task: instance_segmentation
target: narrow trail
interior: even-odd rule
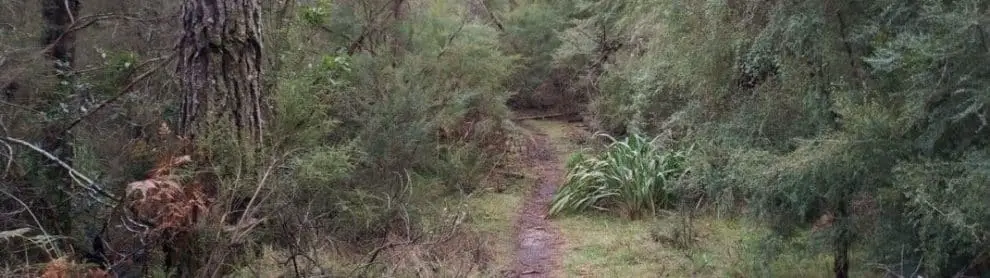
[[[565,173],[559,160],[557,153],[548,135],[534,127],[525,124],[522,126],[531,131],[525,158],[526,166],[538,176],[533,187],[526,197],[516,222],[516,262],[511,277],[552,277],[559,275],[560,263],[560,247],[562,240],[556,226],[547,219],[547,211],[554,193],[563,180]]]

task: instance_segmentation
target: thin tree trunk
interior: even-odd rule
[[[263,143],[265,105],[261,87],[262,65],[262,44],[260,6],[258,0],[185,0],[183,7],[183,20],[184,34],[180,42],[177,72],[181,79],[181,87],[183,91],[182,112],[179,128],[180,133],[191,137],[207,128],[214,129],[230,125],[236,130],[239,139],[252,142],[257,146]]]
[[[58,83],[56,92],[48,100],[48,104],[45,110],[51,114],[48,121],[43,128],[42,148],[50,152],[63,161],[71,164],[73,156],[72,140],[71,135],[63,128],[66,112],[61,109],[62,105],[70,104],[73,93],[74,81],[71,73],[75,54],[75,35],[67,31],[73,23],[80,7],[78,0],[42,0],[42,14],[45,24],[41,44],[48,50],[46,54],[53,62],[54,71]],[[47,163],[40,173],[42,181],[47,185],[45,193],[53,198],[45,198],[53,215],[47,217],[50,221],[49,225],[61,235],[70,235],[72,228],[72,205],[70,197],[65,190],[71,187],[72,181],[70,175],[66,169],[54,163]],[[46,158],[38,158],[42,161],[50,161]]]
[[[842,203],[836,211],[834,224],[837,229],[833,244],[834,250],[834,262],[833,269],[836,278],[849,278],[849,251],[852,241],[852,235],[847,223],[845,223],[848,216],[848,209],[846,205]]]
[[[838,243],[835,247],[835,254],[833,270],[836,278],[845,278],[849,277],[849,261],[848,254],[850,246],[849,242],[843,240]],[[844,231],[839,233],[845,233]]]
[[[393,25],[390,32],[393,60],[393,65],[399,60],[406,46],[406,36],[398,28],[401,23],[401,21],[405,19],[406,10],[408,9],[407,4],[405,0],[395,0],[392,4],[392,15]]]

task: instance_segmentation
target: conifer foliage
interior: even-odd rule
[[[0,2],[0,236],[0,276],[60,276],[69,268],[86,269],[92,277],[148,275],[177,271],[191,277],[254,275],[256,263],[275,260],[282,266],[274,276],[356,276],[378,271],[384,276],[459,276],[444,260],[466,260],[462,253],[443,253],[440,246],[452,242],[478,252],[468,268],[484,272],[483,240],[465,236],[464,221],[436,201],[472,199],[487,182],[506,170],[517,130],[511,107],[579,117],[594,131],[610,135],[610,145],[575,156],[566,180],[549,209],[555,217],[599,209],[637,220],[686,205],[757,223],[771,232],[762,248],[745,248],[751,267],[744,276],[773,276],[784,254],[771,243],[805,241],[802,256],[830,258],[834,276],[966,277],[990,274],[990,123],[990,3],[979,0],[706,0],[471,0],[242,0],[56,1],[13,1]],[[183,135],[181,151],[156,133],[163,124]],[[427,258],[406,270],[394,261],[408,257]],[[186,156],[183,172],[170,163]],[[179,238],[182,245],[158,245]]]
[[[706,193],[719,208],[736,207],[743,199],[754,217],[777,229],[779,236],[790,236],[821,219],[828,219],[814,228],[828,239],[818,243],[833,257],[835,277],[850,277],[852,269],[887,272],[903,277],[918,274],[941,277],[985,273],[987,237],[977,229],[987,223],[987,189],[982,176],[987,169],[982,155],[987,149],[986,99],[990,94],[986,64],[990,61],[988,7],[984,1],[736,1],[580,1],[595,24],[576,25],[574,33],[589,33],[597,28],[619,38],[623,47],[598,78],[599,93],[590,106],[604,129],[670,134],[682,142],[698,144],[687,183]],[[603,49],[604,43],[582,48],[564,48],[571,57]],[[866,258],[851,258],[853,250],[866,250]]]

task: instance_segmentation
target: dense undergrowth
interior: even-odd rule
[[[985,174],[986,129],[987,71],[982,65],[987,59],[987,4],[980,1],[665,1],[580,1],[581,23],[565,32],[601,34],[598,40],[571,42],[573,47],[562,47],[560,54],[585,56],[603,53],[612,39],[623,46],[610,57],[589,108],[599,127],[618,133],[661,135],[673,139],[672,146],[697,145],[688,159],[691,173],[679,181],[680,187],[700,194],[716,213],[756,219],[774,231],[767,240],[785,242],[813,229],[810,252],[831,256],[836,276],[846,275],[850,264],[882,274],[943,276],[985,274],[987,234],[979,231],[987,221]],[[759,251],[768,264],[786,255],[780,249],[764,248]]]
[[[49,20],[55,11],[78,1],[6,1],[0,15],[0,195],[3,274],[32,276],[56,258],[108,263],[124,263],[96,255],[111,247],[145,257],[117,266],[119,270],[165,275],[166,255],[181,251],[184,275],[201,277],[258,272],[258,266],[274,266],[274,275],[494,276],[505,247],[484,240],[487,234],[505,231],[480,225],[464,206],[487,187],[502,188],[521,140],[508,106],[564,113],[579,112],[591,128],[618,138],[611,146],[576,157],[552,213],[582,212],[593,218],[561,218],[577,227],[595,221],[633,225],[608,213],[586,211],[593,206],[673,227],[674,241],[689,246],[695,218],[750,223],[754,231],[723,236],[745,238],[744,243],[725,243],[751,261],[689,257],[692,262],[735,264],[734,272],[707,274],[755,276],[782,274],[789,266],[816,265],[839,276],[862,273],[943,277],[986,274],[990,265],[990,218],[986,119],[990,94],[988,4],[984,1],[772,1],[516,0],[512,1],[392,0],[284,1],[262,1],[263,69],[260,79],[270,112],[262,146],[237,141],[234,123],[218,123],[200,131],[193,146],[173,135],[184,113],[173,47],[163,47],[182,36],[181,2],[153,0],[126,6],[114,1],[89,1],[59,25]],[[141,245],[132,231],[105,224],[122,219],[114,196],[123,196],[128,183],[147,179],[149,169],[170,170],[171,159],[192,153],[196,167],[154,177],[208,189],[172,197],[199,204],[201,194],[211,195],[208,211],[181,217],[190,236],[167,251]],[[635,260],[671,260],[672,255],[630,249]],[[647,229],[624,225],[643,246],[659,246],[644,238]],[[568,230],[569,237],[591,238]],[[27,17],[19,11],[43,11]]]
[[[2,204],[18,217],[0,222],[6,244],[17,248],[4,248],[4,274],[32,276],[49,261],[62,257],[78,262],[114,264],[116,274],[142,272],[163,276],[169,271],[182,271],[181,276],[254,275],[260,265],[274,266],[265,275],[466,275],[490,272],[489,244],[480,233],[464,228],[464,198],[493,183],[485,180],[510,157],[514,129],[505,105],[520,56],[503,50],[499,29],[481,12],[457,1],[275,1],[265,4],[265,89],[272,113],[266,128],[267,144],[256,152],[232,135],[230,127],[216,124],[198,134],[194,149],[197,164],[216,175],[216,202],[193,228],[193,244],[172,246],[198,263],[181,262],[178,269],[165,270],[170,254],[154,247],[116,243],[121,236],[102,224],[119,220],[113,206],[92,203],[91,196],[57,182],[36,180],[48,162],[19,145],[4,155],[3,192],[10,191]],[[32,110],[60,100],[27,94],[36,90],[54,90],[66,99],[76,99],[82,87],[93,101],[108,101],[110,109],[83,120],[71,140],[75,153],[70,165],[91,177],[97,177],[99,186],[121,196],[127,182],[140,179],[160,158],[190,150],[166,146],[180,111],[178,94],[170,91],[169,50],[149,50],[141,40],[116,39],[119,43],[80,41],[74,66],[80,78],[69,80],[47,74],[42,65],[31,60],[17,61],[18,75],[2,80],[20,87],[7,93],[4,105],[24,106],[25,110],[0,109],[3,135],[35,142],[43,133],[31,129],[45,122],[70,121],[94,108],[90,103],[62,103],[64,117],[32,121]],[[168,13],[180,11],[179,3],[108,9],[101,4],[83,5],[82,14],[118,12],[149,16],[155,9]],[[16,44],[29,46],[31,21],[10,21],[14,29],[3,29],[4,55],[15,53]],[[132,65],[162,63],[139,82],[141,88],[118,99],[110,96],[136,75]],[[100,258],[105,248],[137,248],[148,256],[129,262]],[[48,201],[58,195],[67,203],[37,211],[19,204]],[[97,40],[115,30],[96,25],[78,36]],[[83,215],[62,223],[37,223],[30,218],[33,212],[43,219],[58,218],[57,214]],[[156,31],[142,24],[126,25],[136,37]],[[32,185],[50,184],[50,192],[31,191]],[[94,55],[86,43],[105,50]],[[20,3],[18,8],[32,9],[36,4]],[[138,132],[126,133],[128,125]]]

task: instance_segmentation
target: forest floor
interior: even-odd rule
[[[599,149],[603,142],[594,139],[580,124],[557,118],[528,118],[517,122],[523,133],[516,141],[520,149],[500,175],[493,175],[484,188],[468,197],[450,197],[431,199],[423,209],[433,209],[437,212],[421,211],[422,215],[440,215],[449,208],[465,208],[465,232],[443,244],[422,244],[391,248],[383,252],[381,263],[367,273],[371,276],[415,277],[742,277],[763,276],[786,277],[831,277],[830,259],[826,255],[797,252],[809,248],[807,235],[788,242],[779,242],[768,247],[778,248],[775,263],[761,264],[752,255],[755,248],[762,248],[766,230],[751,222],[710,212],[701,212],[687,220],[672,213],[657,217],[632,221],[604,212],[592,212],[548,218],[547,211],[555,191],[564,182],[566,175],[565,163],[572,154]],[[340,275],[353,276],[352,269],[360,269],[366,264],[367,254],[359,252],[348,252],[346,248],[322,247],[318,261],[323,268],[342,271]],[[291,273],[284,263],[285,251],[266,249],[264,259],[258,263],[281,273]],[[263,274],[259,277],[277,277]]]
[[[696,215],[687,223],[683,218],[670,216],[633,221],[626,220],[604,212],[547,218],[547,210],[557,188],[562,185],[566,175],[565,162],[573,153],[594,148],[600,144],[581,125],[558,118],[541,119],[526,115],[528,119],[517,122],[525,131],[528,141],[519,162],[523,178],[504,192],[482,195],[470,202],[485,204],[480,212],[496,222],[483,223],[491,234],[504,233],[496,240],[511,241],[500,243],[501,252],[496,252],[496,262],[502,266],[504,277],[737,277],[744,276],[752,262],[745,259],[746,245],[760,241],[759,236],[764,232],[750,223],[709,214]],[[784,256],[782,265],[770,267],[784,271],[776,273],[803,277],[827,277],[829,273],[829,260],[822,257],[790,257]],[[673,238],[686,231],[690,232],[689,239],[678,242]]]

